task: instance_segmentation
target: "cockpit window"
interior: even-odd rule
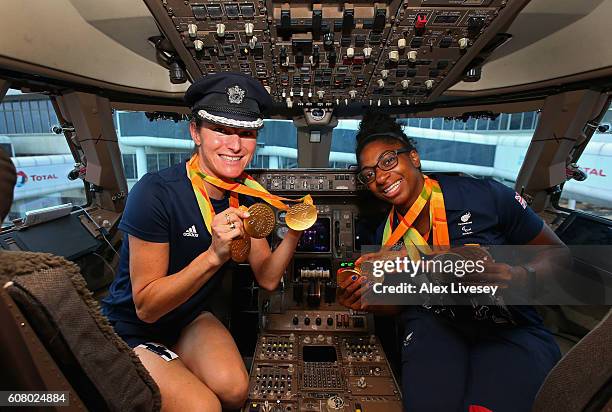
[[[192,155],[194,145],[189,134],[189,121],[160,120],[150,121],[143,112],[115,112],[115,121],[128,187],[131,188],[135,182],[147,172],[154,172],[184,161]],[[289,169],[297,167],[297,132],[291,120],[273,120],[265,119],[263,128],[258,132],[257,141],[257,148],[248,168]]]
[[[5,224],[15,219],[24,218],[27,212],[44,208],[70,203],[81,206],[87,202],[83,183],[81,179],[71,180],[67,177],[75,167],[75,162],[63,134],[56,134],[51,131],[52,127],[58,125],[58,121],[48,96],[36,94],[24,94],[11,88],[0,105],[0,149],[9,153],[17,171],[17,182],[14,192],[14,201]]]
[[[464,172],[472,175],[493,177],[510,185],[514,182],[534,131],[539,114],[535,112],[504,113],[493,119],[470,119],[466,121],[441,118],[423,118],[401,119],[406,133],[417,141],[417,148],[424,160],[424,170],[437,171]],[[129,187],[146,172],[156,171],[185,160],[192,152],[193,144],[189,136],[188,121],[157,120],[152,122],[147,119],[144,113],[134,112],[117,112],[115,116],[126,176]],[[256,152],[248,168],[289,169],[297,168],[297,131],[292,121],[266,119],[264,128],[259,131]],[[359,120],[340,120],[333,131],[328,168],[346,169],[358,162],[355,156],[355,137],[359,127]]]
[[[402,120],[406,134],[415,140],[417,149],[421,156],[423,170],[437,172],[460,172],[480,177],[491,177],[512,187],[517,176],[537,124],[539,115],[536,111],[522,113],[502,113],[494,118],[470,118],[466,120],[458,119],[436,118],[406,119]]]
[[[612,220],[612,109],[610,109],[603,118],[598,129],[594,134],[577,162],[577,167],[581,173],[579,177],[582,181],[573,179],[565,183],[559,205],[566,208],[579,210]]]
[[[460,172],[480,177],[490,177],[512,186],[515,180],[534,132],[539,116],[538,112],[526,112],[522,113],[503,113],[493,119],[477,119],[471,118],[466,121],[442,118],[414,118],[397,120],[403,125],[404,132],[416,142],[416,146],[422,160],[423,170],[433,172]],[[359,127],[359,120],[341,120],[334,130],[334,140],[332,144],[332,156],[340,157],[348,163],[357,163],[354,156],[355,136]]]
[[[74,161],[63,135],[55,135],[49,129],[59,123],[47,96],[11,91],[0,106],[0,149],[11,153],[19,173],[14,205],[8,219],[23,218],[26,211],[65,203],[84,204],[86,198],[82,180],[68,180],[67,175],[74,167]],[[490,177],[513,186],[539,118],[538,112],[504,113],[493,119],[472,119],[420,118],[400,119],[406,134],[415,140],[426,171],[460,172],[483,177]],[[116,111],[114,117],[124,169],[129,188],[147,172],[154,172],[184,161],[190,157],[193,149],[187,121],[160,120],[150,121],[143,112],[130,112]],[[585,182],[571,181],[565,185],[560,205],[611,217],[612,210],[604,206],[611,204],[609,158],[612,114],[610,110],[601,124],[609,130],[596,132],[578,163],[588,178]],[[289,169],[297,168],[297,131],[291,120],[268,120],[258,134],[256,152],[248,168]],[[355,155],[355,136],[359,127],[359,120],[340,120],[333,132],[329,163],[330,168],[345,169],[357,163]]]

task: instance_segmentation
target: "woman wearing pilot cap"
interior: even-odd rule
[[[239,207],[254,204],[255,199],[212,185],[207,179],[240,180],[255,151],[257,132],[263,125],[262,113],[271,103],[270,96],[260,83],[248,76],[236,73],[220,73],[204,77],[190,86],[185,95],[185,101],[193,110],[190,133],[196,147],[190,160],[158,172],[146,174],[131,190],[120,228],[125,234],[118,274],[103,305],[104,311],[119,335],[133,348],[161,389],[163,410],[219,410],[223,407],[232,409],[241,407],[247,397],[248,375],[233,339],[222,323],[209,312],[211,297],[218,292],[222,274],[230,257],[232,240],[247,239],[242,221],[250,215]],[[261,288],[272,290],[276,288],[298,242],[300,232],[291,230],[273,253],[266,240],[251,238],[248,261]]]

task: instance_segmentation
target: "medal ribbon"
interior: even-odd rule
[[[198,170],[197,155],[194,155],[187,163],[187,174],[192,184],[193,190],[206,227],[209,233],[212,233],[211,228],[211,224],[212,220],[215,215],[215,212],[205,186],[198,178],[197,174]],[[229,203],[231,208],[239,208],[239,203],[238,194],[231,191]]]
[[[432,254],[432,251],[427,241],[431,230],[433,227],[433,242],[435,247],[440,248],[447,248],[449,245],[449,239],[443,195],[439,183],[435,180],[425,176],[425,181],[420,195],[404,216],[399,216],[399,226],[393,230],[393,219],[395,215],[395,211],[392,207],[385,226],[383,236],[383,246],[390,247],[394,245],[402,238],[412,260],[420,260],[419,251],[424,254]],[[423,237],[412,225],[425,206],[428,200],[430,203],[430,231]]]

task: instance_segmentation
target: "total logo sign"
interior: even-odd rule
[[[19,188],[24,186],[28,181],[37,182],[47,181],[54,180],[58,180],[58,177],[56,173],[50,174],[32,174],[28,176],[23,170],[17,171],[17,178],[16,187]]]
[[[28,176],[25,172],[21,171],[19,171],[18,173],[17,171],[17,176],[16,187],[18,188],[22,187],[26,184],[28,180]]]
[[[588,175],[594,175],[602,177],[607,177],[607,175],[604,171],[604,169],[591,168],[587,167],[580,167],[581,170]]]

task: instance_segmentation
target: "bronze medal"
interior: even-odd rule
[[[477,245],[472,244],[468,244],[463,246],[451,249],[451,251],[458,254],[462,256],[467,260],[470,260],[475,262],[479,260],[483,260],[494,264],[494,260],[491,254],[484,248]]]
[[[245,233],[243,237],[237,238],[231,241],[230,248],[230,255],[232,260],[238,263],[243,263],[247,261],[250,251],[251,247],[250,236]]]
[[[268,204],[261,203],[257,203],[250,206],[248,210],[250,217],[244,220],[244,226],[245,232],[249,234],[252,237],[258,239],[267,237],[274,229],[276,220],[274,212]]]
[[[338,269],[336,276],[336,281],[338,285],[339,285],[345,281],[348,277],[355,276],[361,276],[362,274],[360,269],[355,267],[353,268],[344,268]]]
[[[285,217],[285,221],[288,227],[297,231],[302,231],[311,227],[317,221],[317,209],[313,204],[305,203],[299,203],[292,206],[288,209]]]

